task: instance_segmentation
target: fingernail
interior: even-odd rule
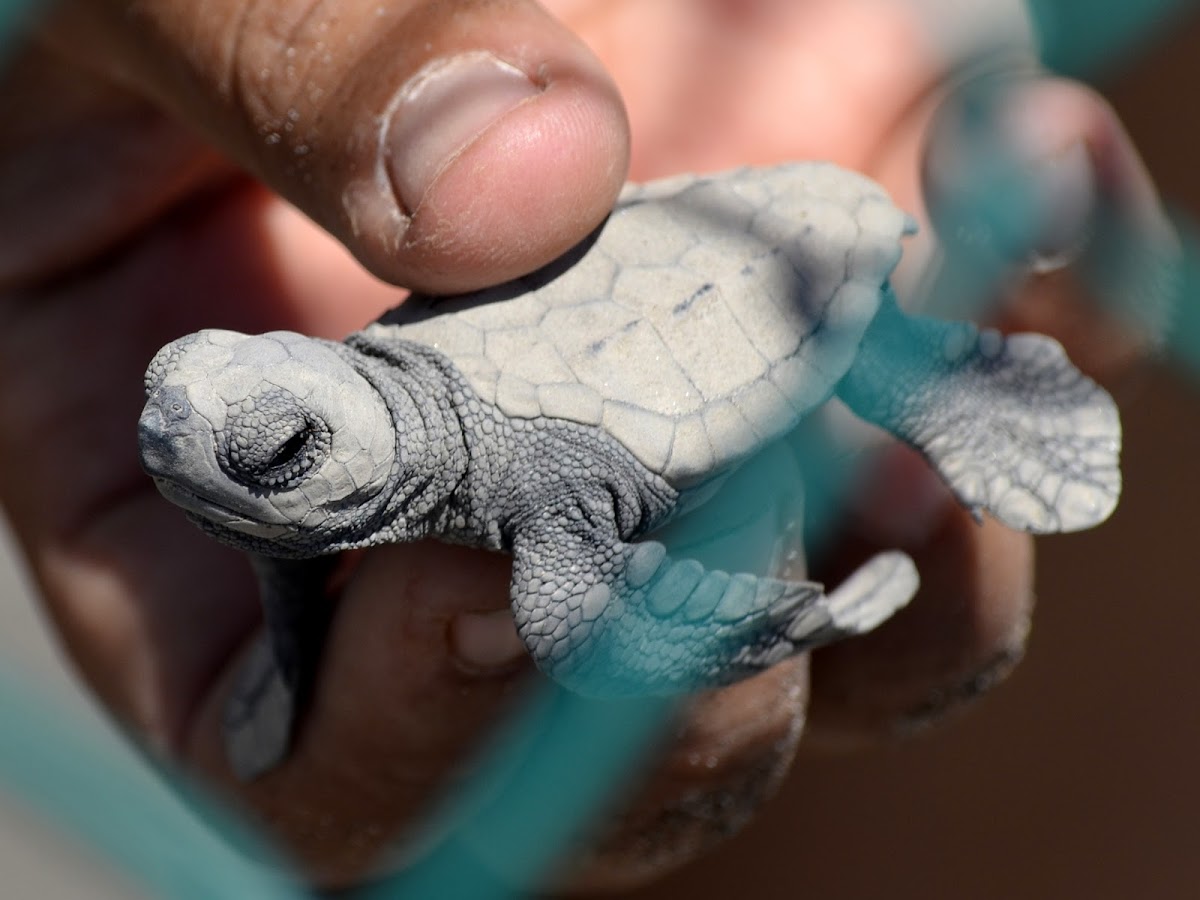
[[[514,108],[539,93],[541,89],[518,68],[485,51],[475,51],[433,61],[422,68],[401,88],[389,110],[390,121],[386,125],[386,165],[398,199],[408,214],[419,207],[428,189],[445,166],[492,124]]]
[[[1096,176],[1087,146],[1065,125],[1047,117],[1046,104],[1037,102],[1042,86],[1006,79],[989,79],[967,89],[941,113],[931,132],[925,160],[925,190],[930,213],[943,240],[968,256],[983,254],[1009,264],[1029,265],[1040,272],[1060,268],[1072,262],[1086,245],[1098,202]]]
[[[486,613],[466,613],[456,616],[451,622],[449,635],[452,652],[468,670],[481,673],[507,669],[526,656],[526,650],[516,631],[511,612],[505,609]]]
[[[1078,258],[1087,243],[1097,202],[1097,191],[1093,168],[1088,151],[1081,140],[1064,149],[1033,159],[1027,167],[1030,177],[1029,193],[1036,199],[1036,219],[1029,242],[1030,264],[1037,272],[1047,272],[1065,267]]]
[[[1001,152],[1010,158],[1016,170],[1013,188],[1024,195],[1025,233],[1017,238],[1017,246],[1024,250],[1027,262],[1037,271],[1049,271],[1067,266],[1078,257],[1087,241],[1098,201],[1095,171],[1087,145],[1072,129],[1053,119],[1055,110],[1045,105],[1045,85],[1035,81],[1001,92],[997,113]]]

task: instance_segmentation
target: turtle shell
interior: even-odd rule
[[[829,164],[800,163],[707,176],[687,176],[626,188],[612,214],[585,242],[542,270],[497,288],[451,297],[414,296],[371,328],[429,345],[448,355],[479,394],[512,418],[553,417],[598,426],[628,448],[642,463],[678,488],[693,487],[791,429],[808,411],[828,398],[853,361],[864,332],[879,306],[881,287],[900,257],[900,238],[914,226],[871,180]]]

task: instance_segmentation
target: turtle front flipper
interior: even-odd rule
[[[966,507],[977,515],[984,509],[1012,528],[1037,533],[1074,531],[1094,526],[1112,514],[1122,489],[1119,462],[1121,431],[1117,409],[1109,394],[1075,368],[1055,340],[1036,334],[1003,335],[962,322],[950,322],[905,315],[887,290],[877,317],[867,332],[854,365],[838,387],[838,394],[856,414],[885,428],[923,453]]]
[[[518,631],[540,669],[572,691],[598,697],[666,695],[730,684],[808,649],[870,630],[910,600],[918,584],[912,560],[900,552],[880,554],[857,571],[840,589],[826,596],[819,584],[708,570],[694,560],[675,561],[658,542],[627,543],[619,540],[602,496],[573,499],[550,507],[524,525],[514,536],[512,600]]]
[[[223,722],[226,753],[233,772],[244,781],[259,776],[283,761],[289,753],[299,718],[308,699],[329,624],[331,608],[324,591],[335,557],[327,556],[304,560],[286,560],[250,555],[258,579],[266,631],[256,639],[235,678],[233,689],[226,703]]]

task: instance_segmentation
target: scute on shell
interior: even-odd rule
[[[415,296],[373,328],[398,329],[400,335],[446,352],[479,393],[511,417],[555,416],[604,427],[646,466],[684,489],[741,460],[760,445],[789,431],[803,415],[828,398],[852,362],[864,332],[878,308],[880,289],[900,257],[900,239],[912,230],[911,221],[874,181],[828,164],[794,163],[767,169],[744,169],[713,176],[683,176],[628,189],[593,239],[544,270],[497,288],[449,298]]]

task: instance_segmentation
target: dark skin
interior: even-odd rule
[[[404,296],[398,285],[443,292],[494,284],[553,259],[601,220],[625,179],[791,158],[827,158],[877,177],[909,211],[923,212],[920,167],[948,86],[970,51],[938,51],[916,5],[819,0],[803,3],[547,3],[571,31],[529,3],[360,3],[322,4],[110,0],[64,5],[19,48],[0,94],[0,493],[60,637],[86,684],[141,745],[199,774],[274,833],[318,882],[352,884],[435,796],[449,771],[518,697],[529,668],[506,623],[508,560],[441,544],[378,548],[344,569],[332,634],[306,726],[290,760],[250,785],[233,780],[222,755],[218,723],[231,676],[260,623],[252,577],[244,559],[203,536],[160,497],[138,468],[134,436],[143,367],[161,343],[197,328],[286,329],[336,337],[362,326]],[[805,659],[695,702],[638,804],[581,877],[592,885],[644,880],[700,851],[715,829],[698,823],[674,856],[650,859],[632,835],[655,835],[683,793],[733,789],[748,814],[784,773],[809,711],[805,741],[841,745],[881,739],[939,715],[931,696],[967,697],[983,671],[997,676],[1019,658],[1032,608],[1033,549],[1029,538],[965,515],[907,450],[889,449],[816,576],[833,581],[873,549],[900,545],[918,560],[924,586],[911,607],[874,635],[814,654],[811,687]],[[1169,239],[1150,183],[1119,125],[1096,95],[1075,84],[1030,76],[1012,85],[1003,133],[1020,133],[1023,115],[1039,124],[1032,162],[1081,146],[1086,181],[1113,212]],[[1087,223],[1048,249],[1064,251],[1054,274],[1014,283],[1001,319],[1058,335],[1085,369],[1107,378],[1138,353],[1138,342],[1098,314],[1081,284],[1090,260],[1075,244]],[[465,93],[494,99],[488,111],[469,104],[432,144],[450,101],[395,105],[388,145],[377,124],[402,84],[432,60],[482,48],[505,63],[484,62]],[[926,222],[896,278],[910,293],[936,237]],[[935,193],[959,188],[944,156],[926,184]]]

